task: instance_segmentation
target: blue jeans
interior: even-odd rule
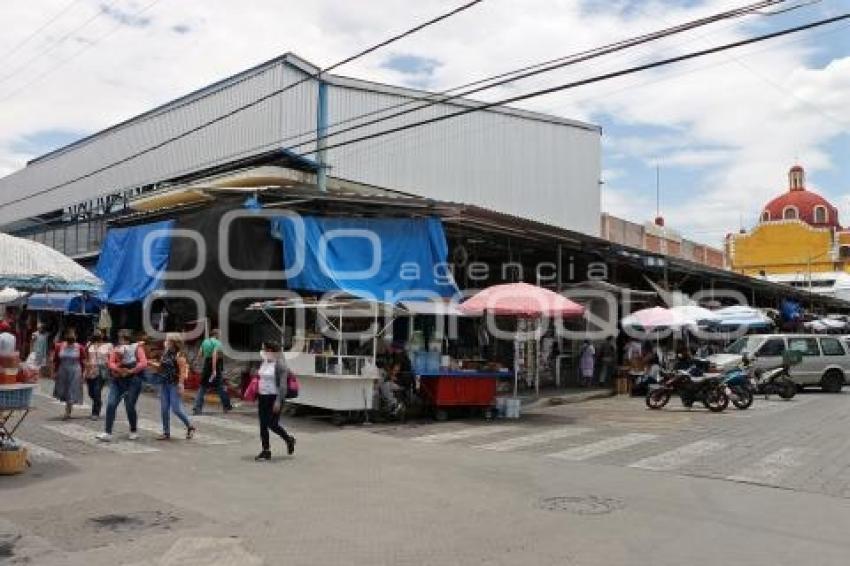
[[[215,387],[220,398],[223,410],[228,411],[232,409],[232,405],[227,392],[225,383],[223,378],[219,377],[211,385],[208,381],[202,380],[199,387],[194,403],[193,410],[194,414],[200,414],[203,409],[205,395],[208,389],[212,387]]]
[[[142,385],[142,379],[137,375],[123,378],[114,378],[110,381],[106,412],[105,433],[112,434],[117,408],[123,398],[131,433],[137,431],[137,422],[138,418],[136,410],[136,403],[141,393]]]
[[[170,435],[170,412],[173,412],[183,423],[187,428],[191,428],[191,423],[184,410],[178,384],[163,384],[160,391],[162,428],[165,435]]]

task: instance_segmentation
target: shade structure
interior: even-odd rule
[[[98,291],[102,284],[100,279],[68,257],[44,244],[0,233],[0,287],[11,287],[22,290],[93,291]]]
[[[458,306],[459,311],[468,315],[478,315],[488,312],[495,315],[531,318],[546,317],[559,318],[582,317],[585,311],[584,307],[552,291],[537,286],[524,283],[513,283],[493,286],[479,292]]]
[[[677,310],[660,307],[652,307],[637,311],[622,319],[621,323],[623,327],[638,328],[646,330],[667,329],[677,329],[694,324],[693,320],[687,318]]]
[[[25,297],[26,293],[10,287],[5,287],[7,288],[0,289],[0,305],[11,303],[13,303]]]
[[[758,309],[744,305],[735,305],[713,311],[720,318],[716,323],[723,327],[733,327],[762,328],[773,326],[773,321]]]
[[[694,325],[715,323],[720,321],[720,316],[713,311],[696,305],[683,305],[672,307],[670,310],[677,312],[683,317],[688,320]]]

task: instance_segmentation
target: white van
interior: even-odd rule
[[[757,367],[768,369],[782,366],[783,355],[787,350],[799,352],[802,357],[801,363],[790,367],[790,378],[800,386],[819,386],[825,391],[835,393],[840,392],[850,371],[850,344],[847,337],[807,334],[768,334],[766,335],[750,335],[739,338],[722,353],[711,356],[709,360],[713,366],[720,370],[727,370],[741,363],[742,357],[745,353],[752,357]]]

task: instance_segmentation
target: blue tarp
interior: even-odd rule
[[[303,216],[295,218],[284,217],[272,220],[272,232],[283,239],[284,263],[286,270],[293,269],[303,255],[303,267],[289,274],[288,285],[290,289],[320,293],[342,291],[355,296],[378,300],[394,304],[402,300],[425,299],[454,296],[458,291],[447,262],[448,249],[441,221],[437,218],[413,219],[379,218],[344,218]],[[303,231],[298,227],[303,221]]]
[[[162,288],[163,282],[159,274],[167,269],[170,255],[171,239],[169,235],[175,222],[170,220],[126,228],[110,229],[107,233],[95,272],[104,282],[101,298],[111,304],[127,304],[143,300],[149,294]],[[149,266],[145,266],[143,257],[145,238],[154,231],[163,231],[161,235],[153,237],[149,245]]]
[[[73,314],[88,314],[93,315],[99,313],[102,304],[100,300],[93,296],[88,294],[78,293],[50,293],[46,294],[33,294],[28,297],[26,301],[28,310],[35,311],[52,311]]]

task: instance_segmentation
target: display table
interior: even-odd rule
[[[32,395],[36,384],[7,384],[0,386],[0,475],[8,475],[22,472],[28,464],[27,453],[26,449],[18,445],[14,437],[15,432],[26,417],[30,410]]]
[[[423,397],[435,410],[435,414],[438,420],[443,420],[448,417],[447,410],[451,408],[483,408],[486,416],[494,406],[497,383],[500,378],[507,378],[511,376],[511,372],[499,372],[444,370],[436,372],[420,373],[420,391]]]

